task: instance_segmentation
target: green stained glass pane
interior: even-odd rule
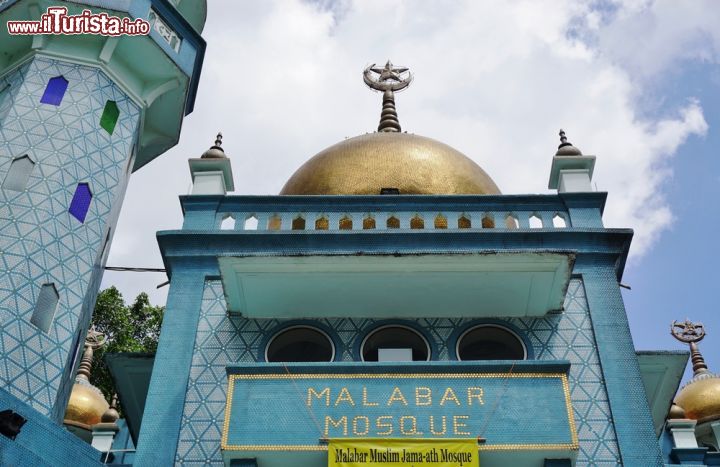
[[[108,100],[104,108],[100,121],[100,126],[104,129],[110,134],[112,134],[116,125],[117,121],[119,117],[119,110],[115,101]]]

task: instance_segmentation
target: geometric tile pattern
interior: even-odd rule
[[[227,364],[237,362],[264,362],[264,345],[285,322],[277,319],[254,320],[227,314],[222,284],[219,280],[206,280],[181,426],[176,459],[176,465],[221,465],[220,440],[226,397],[227,376],[224,369]],[[620,465],[620,458],[582,279],[575,278],[570,281],[563,312],[549,314],[541,318],[515,318],[504,320],[526,340],[535,359],[544,360],[564,359],[571,362],[569,381],[580,446],[576,465]],[[351,361],[356,360],[356,347],[369,331],[383,320],[342,318],[314,320],[319,326],[333,331],[335,348],[339,356],[336,360]],[[436,360],[453,360],[451,348],[457,335],[469,326],[483,321],[469,319],[427,318],[410,320],[415,327],[422,329],[429,340]]]
[[[98,266],[108,230],[115,224],[129,175],[127,168],[136,138],[140,109],[98,68],[68,63],[38,55],[6,75],[2,81],[10,86],[0,93],[0,180],[4,180],[13,158],[28,154],[36,164],[23,191],[0,190],[0,351],[0,385],[16,397],[56,420],[61,417],[72,383],[73,364],[76,360],[76,350],[89,320],[102,271]],[[29,322],[42,284],[55,284],[59,297],[58,308],[46,334]],[[87,183],[92,191],[92,200],[83,223],[78,222],[68,211],[78,183]],[[112,136],[98,124],[107,100],[113,100],[121,112]],[[68,82],[58,103],[40,103],[50,79],[59,76]]]

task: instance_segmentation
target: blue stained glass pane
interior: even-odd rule
[[[76,188],[69,210],[70,214],[72,215],[82,223],[84,223],[90,204],[92,196],[88,183],[79,183]]]
[[[58,76],[50,79],[40,102],[57,106],[59,106],[63,98],[68,86],[68,81],[62,76]]]

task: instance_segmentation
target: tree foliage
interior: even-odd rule
[[[140,293],[131,305],[126,305],[121,294],[114,286],[99,292],[92,320],[96,330],[104,334],[106,338],[106,343],[95,351],[92,366],[91,383],[100,389],[109,402],[115,392],[115,388],[112,379],[103,359],[104,353],[131,352],[145,352],[152,353],[156,351],[164,310],[164,306],[152,306],[146,293]]]

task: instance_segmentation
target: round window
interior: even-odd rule
[[[525,359],[527,354],[525,346],[521,339],[513,332],[505,328],[491,325],[482,325],[470,329],[459,337],[457,347],[457,356],[459,360],[521,360]]]
[[[361,355],[363,361],[426,361],[430,359],[430,348],[428,343],[423,336],[414,330],[403,326],[389,325],[375,330],[366,337],[361,347]]]
[[[332,341],[327,334],[315,328],[304,326],[298,326],[282,330],[271,339],[266,348],[266,361],[271,362],[325,362],[334,360],[335,349]]]

